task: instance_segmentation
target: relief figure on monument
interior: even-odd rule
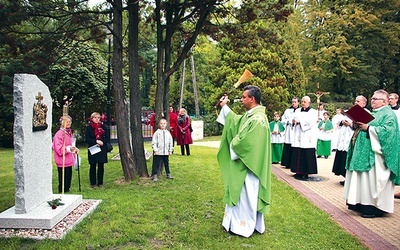
[[[33,124],[33,131],[37,131],[46,130],[48,126],[46,122],[47,114],[48,109],[46,104],[42,103],[43,97],[41,94],[41,92],[38,92],[38,96],[36,96],[37,101],[33,106],[33,116],[32,120]]]

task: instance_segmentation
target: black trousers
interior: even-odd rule
[[[90,164],[89,177],[90,175],[90,185],[94,186],[97,185],[103,185],[104,167],[104,163],[99,163],[95,164]],[[98,167],[96,170],[96,165],[98,165]],[[96,180],[96,176],[97,178],[97,183]]]
[[[69,192],[70,190],[71,183],[72,177],[72,167],[70,166],[66,167],[64,167],[64,192]],[[62,168],[60,167],[58,167],[58,178],[59,182],[58,187],[58,192],[61,193],[62,193]]]
[[[152,172],[152,176],[157,175],[160,168],[161,161],[162,163],[163,161],[166,173],[166,174],[170,174],[169,163],[169,156],[167,155],[154,155],[153,158]]]
[[[186,154],[189,155],[190,155],[190,151],[189,144],[187,144],[179,146],[181,147],[181,154],[184,155],[185,155],[185,147],[186,149]]]

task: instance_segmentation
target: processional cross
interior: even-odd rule
[[[319,119],[320,115],[320,109],[319,111],[320,97],[323,96],[325,94],[327,95],[331,93],[327,92],[324,92],[320,91],[320,87],[318,82],[317,85],[317,91],[314,93],[308,93],[310,96],[311,94],[317,97],[317,102],[318,116]]]

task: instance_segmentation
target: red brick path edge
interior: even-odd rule
[[[297,180],[290,176],[282,170],[280,165],[272,165],[272,173],[281,181],[286,183],[293,188],[304,197],[313,203],[322,210],[329,214],[333,220],[334,220],[349,233],[360,239],[363,244],[367,247],[371,249],[377,249],[386,250],[397,249],[397,247],[393,245],[385,239],[380,236],[368,228],[364,225],[353,218],[352,218],[350,214],[344,212],[335,206],[330,202],[307,187],[303,185]]]

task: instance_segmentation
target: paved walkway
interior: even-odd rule
[[[320,182],[304,181],[300,181],[293,178],[293,173],[288,169],[283,168],[280,164],[273,164],[272,172],[277,178],[291,186],[321,209],[330,215],[333,220],[334,220],[347,231],[351,234],[359,238],[365,245],[371,249],[400,249],[400,199],[395,199],[395,212],[380,218],[369,219],[363,218],[356,212],[347,209],[343,195],[343,188],[338,182],[345,179],[340,176],[335,176],[331,171],[335,154],[334,153],[327,159],[321,158],[317,159],[318,163],[318,174],[312,176],[324,178]],[[214,147],[219,148],[219,142],[195,142],[194,145]],[[400,186],[396,186],[395,192],[400,192]]]

